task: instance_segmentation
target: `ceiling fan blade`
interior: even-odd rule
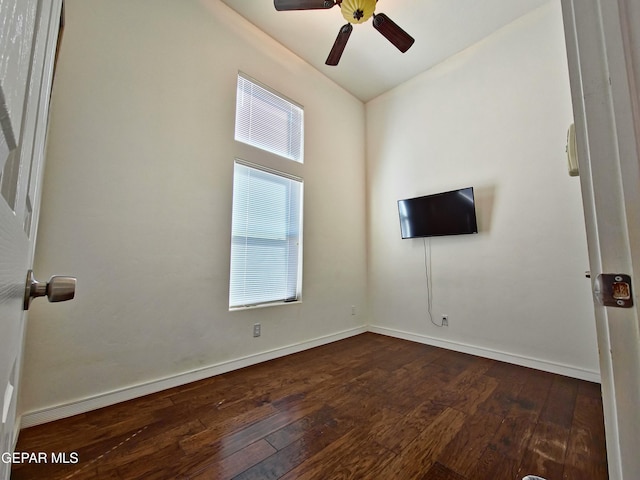
[[[337,65],[341,57],[353,28],[351,24],[348,23],[341,27],[341,28],[336,39],[327,59],[325,63],[327,65],[333,66]]]
[[[384,13],[374,14],[373,25],[377,30],[403,53],[407,51],[413,44],[415,40],[406,32],[388,17]]]
[[[275,9],[279,11],[298,10],[323,9],[327,9],[332,8],[336,3],[332,0],[274,0]]]

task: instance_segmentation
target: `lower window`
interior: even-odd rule
[[[236,161],[234,171],[230,284],[229,307],[234,308],[248,307],[272,303],[292,302],[301,299],[301,270],[302,180],[297,178]]]

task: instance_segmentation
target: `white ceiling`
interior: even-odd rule
[[[415,43],[404,55],[373,28],[371,21],[360,25],[355,25],[339,65],[334,67],[326,66],[324,63],[341,26],[346,23],[338,7],[326,10],[276,12],[272,0],[221,0],[228,6],[357,97],[365,102],[398,85],[479,41],[493,32],[552,0],[380,0],[375,13],[384,13],[415,38]]]

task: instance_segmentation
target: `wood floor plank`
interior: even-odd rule
[[[538,422],[530,440],[524,455],[521,461],[520,473],[524,476],[529,474],[533,474],[545,478],[561,478],[563,473],[563,467],[569,434],[569,429],[561,427],[553,423]]]
[[[101,477],[99,476],[95,465],[81,465],[83,466],[71,465],[32,464],[27,468],[13,468],[11,475],[11,480],[23,480],[46,479],[52,478],[55,479],[63,479],[70,478],[74,480],[100,480]],[[110,478],[119,478],[119,476]]]
[[[537,418],[547,401],[553,380],[554,376],[546,373],[534,371],[526,369],[527,376],[522,375],[523,378],[528,378],[526,382],[522,383],[522,387],[517,396],[508,415],[515,416],[522,414],[528,415],[532,414]]]
[[[306,416],[316,410],[318,406],[309,406],[308,410],[280,411],[226,435],[220,435],[219,430],[210,428],[201,431],[178,442],[183,451],[189,455],[202,454],[205,449],[210,455],[214,454],[222,458],[236,452]]]
[[[336,420],[327,424],[315,424],[304,433],[302,437],[279,450],[275,454],[239,475],[233,480],[274,480],[282,478],[288,473],[332,444],[336,442],[354,428],[354,423],[347,420]]]
[[[282,428],[270,434],[265,437],[266,441],[278,450],[280,450],[303,437],[318,427],[324,426],[328,428],[335,425],[335,412],[330,408],[323,406],[317,410]]]
[[[494,445],[489,445],[485,450],[467,478],[469,480],[520,480],[523,476],[518,476],[520,463],[518,460],[505,456],[496,449]]]
[[[514,382],[510,379],[496,379],[498,384],[489,397],[478,406],[482,411],[502,417],[505,417],[518,402],[518,397],[523,388],[521,383]]]
[[[469,476],[474,467],[479,461],[481,456],[491,441],[500,426],[504,418],[496,415],[479,410],[474,414],[469,416],[465,422],[464,426],[446,447],[443,452],[439,457],[439,462],[451,470],[465,476]]]
[[[548,395],[547,400],[540,415],[540,421],[554,423],[560,426],[569,428],[571,426],[578,388],[578,380],[556,375]]]
[[[602,412],[602,402],[601,397],[595,397],[588,394],[583,394],[581,388],[576,400],[576,404],[573,418],[572,429],[582,429],[588,432],[590,440],[585,446],[589,457],[601,461],[606,461],[606,451],[602,448],[605,441],[605,430]]]
[[[274,454],[277,450],[265,440],[258,440],[227,457],[204,468],[189,478],[192,480],[226,480],[231,479],[265,459]]]
[[[447,445],[464,426],[466,414],[451,408],[447,408],[433,420],[403,451],[401,455],[395,457],[385,468],[380,471],[380,478],[419,478],[427,473],[432,466],[438,459]]]
[[[344,435],[282,477],[283,480],[307,480],[323,478],[339,479],[374,478],[396,455],[367,437],[355,428]]]
[[[525,473],[546,472],[549,478],[608,480],[601,393],[599,385],[461,353],[371,333],[367,333],[284,357],[56,422],[24,430],[19,437],[17,451],[78,452],[78,464],[24,464],[12,466],[12,480],[197,480],[232,478],[236,480],[333,479],[520,480]]]
[[[524,385],[531,375],[535,375],[537,371],[532,369],[504,362],[496,361],[487,372],[487,375],[495,378],[502,382],[507,382],[511,384],[515,383],[517,384]]]
[[[75,451],[90,444],[99,444],[111,438],[129,434],[154,422],[163,417],[167,410],[173,408],[172,401],[160,397],[156,403],[151,395],[91,412],[91,415],[84,414],[57,421],[55,431],[47,425],[41,425],[27,429],[21,432],[21,439],[30,445],[33,451],[44,451],[48,449],[60,451]],[[113,416],[109,417],[109,411],[113,407]]]
[[[567,480],[583,479],[606,480],[609,478],[608,471],[608,466],[606,462],[589,462],[583,466],[565,465],[564,468],[562,479]]]
[[[242,429],[251,424],[271,415],[278,413],[277,409],[270,403],[263,404],[249,400],[248,401],[234,404],[234,406],[217,410],[212,408],[201,410],[197,412],[198,419],[206,426],[212,435],[224,435],[235,432]]]
[[[593,437],[588,430],[577,427],[572,429],[568,444],[564,467],[564,476],[570,478],[587,478],[596,480],[606,478],[602,472],[606,472],[607,468],[606,456],[602,453],[604,442],[595,442]],[[570,476],[568,472],[574,472]]]
[[[133,432],[119,443],[115,443],[108,449],[88,457],[96,461],[104,457],[108,457],[108,461],[111,466],[115,468],[121,468],[135,463],[142,457],[153,454],[157,450],[175,446],[181,439],[195,434],[203,430],[202,424],[196,419],[172,426],[161,423],[154,424],[149,427]]]
[[[379,432],[388,432],[390,428],[398,423],[401,418],[400,414],[385,408],[369,412],[369,420],[363,424],[357,416],[347,416],[353,420],[355,428],[351,428],[347,433],[289,472],[283,478],[299,479],[314,478],[374,478],[377,472],[393,458],[397,455],[376,441]]]
[[[568,443],[563,472],[563,478],[567,479],[578,478],[586,478],[600,480],[607,478],[607,462],[605,444],[605,434],[602,413],[601,395],[599,385],[586,383],[580,384],[578,391],[571,430]]]
[[[156,450],[140,456],[133,462],[122,465],[117,468],[118,475],[123,479],[132,480],[165,480],[169,478],[179,480],[185,479],[183,474],[182,476],[179,471],[179,461],[182,457],[182,453],[177,444],[175,443],[168,446]],[[105,462],[101,462],[97,468],[105,467],[108,460],[105,457]]]
[[[381,427],[373,435],[373,439],[387,449],[399,455],[405,450],[432,421],[445,410],[442,406],[433,404],[430,400],[423,403],[405,415],[399,415],[396,420]]]
[[[504,457],[515,461],[519,463],[523,456],[536,425],[536,418],[532,415],[527,416],[523,415],[512,417],[505,417],[491,442],[492,448]]]
[[[452,470],[437,461],[429,470],[426,475],[424,475],[420,480],[466,480],[466,477],[458,474]]]
[[[478,410],[479,406],[489,398],[498,385],[498,381],[493,378],[484,376],[480,376],[470,380],[466,378],[454,380],[451,385],[445,388],[433,398],[435,402],[439,402],[447,406],[472,415]]]

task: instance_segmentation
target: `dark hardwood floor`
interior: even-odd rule
[[[551,480],[595,480],[608,479],[600,387],[596,384],[366,332],[352,338],[117,405],[21,431],[16,451],[56,453],[77,454],[79,462],[66,464],[38,463],[14,464],[11,479],[129,480],[142,479],[247,479],[518,480],[527,474],[536,474]]]

